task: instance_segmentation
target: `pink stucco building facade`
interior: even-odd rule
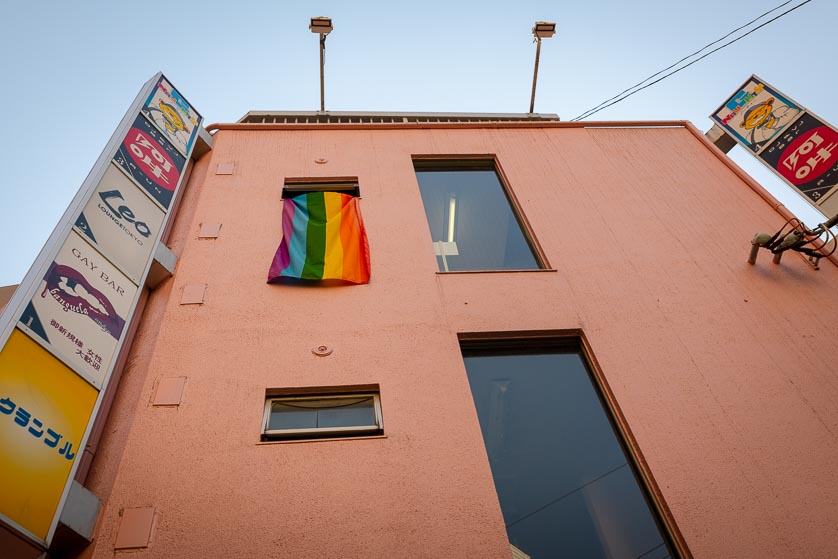
[[[510,557],[510,544],[463,359],[463,339],[571,339],[585,360],[673,556],[705,558],[830,557],[838,550],[838,382],[835,377],[838,271],[833,260],[823,260],[817,272],[798,254],[786,254],[778,266],[765,254],[753,266],[746,263],[751,237],[758,231],[776,232],[787,219],[786,211],[688,123],[566,123],[522,119],[433,122],[322,119],[320,123],[263,122],[214,125],[214,148],[195,164],[166,245],[179,257],[174,276],[150,292],[84,484],[103,501],[93,543],[79,556],[106,557]],[[416,160],[492,161],[541,267],[522,271],[440,271],[417,178]],[[363,285],[267,285],[267,271],[282,235],[281,200],[288,179],[345,180],[357,182],[371,255],[371,282]],[[296,388],[374,386],[379,394],[384,431],[375,435],[314,440],[262,440],[266,397]],[[535,435],[550,440],[552,430],[533,424]],[[201,237],[203,226],[215,226],[217,236]]]

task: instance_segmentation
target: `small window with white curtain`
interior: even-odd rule
[[[263,419],[262,440],[305,438],[327,438],[347,436],[358,436],[381,435],[383,431],[380,398],[378,392],[365,392],[361,393],[335,393],[290,395],[266,398]]]

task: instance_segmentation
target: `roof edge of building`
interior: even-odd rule
[[[560,121],[559,115],[550,113],[502,113],[438,112],[384,112],[354,111],[250,111],[236,122],[241,123],[278,124],[332,124],[345,123],[349,124],[384,123],[448,122],[493,122],[516,121]]]
[[[206,130],[212,134],[219,130],[290,130],[313,129],[325,130],[332,129],[407,129],[430,128],[684,128],[686,121],[680,120],[652,121],[617,121],[575,122],[544,119],[504,120],[457,120],[416,121],[347,121],[339,122],[335,120],[287,122],[253,122],[213,123],[206,126]]]

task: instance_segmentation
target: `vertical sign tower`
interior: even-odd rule
[[[201,128],[202,117],[161,73],[156,74],[143,87],[16,292],[0,316],[0,488],[0,522],[27,541],[47,550],[52,542],[64,503],[120,352],[127,347],[126,338],[149,273],[156,250],[182,190],[197,142],[207,148],[211,140]]]

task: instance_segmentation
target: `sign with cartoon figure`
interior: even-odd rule
[[[767,148],[759,154],[760,158],[792,186],[815,203],[838,184],[838,131],[809,113],[803,113]]]
[[[103,177],[75,222],[76,229],[81,233],[136,283],[142,275],[153,250],[165,214],[129,179],[114,164],[110,164]]]
[[[22,314],[20,324],[40,338],[95,387],[101,388],[138,287],[76,233],[71,232],[41,281],[41,285]]]
[[[161,76],[142,108],[142,112],[149,120],[153,122],[170,143],[178,149],[182,155],[187,156],[193,144],[202,118],[178,91],[167,81],[165,77]]]
[[[175,190],[179,182],[186,160],[163,136],[161,132],[145,119],[142,115],[138,115],[119,147],[113,159],[116,163],[158,202],[162,208],[168,210]]]
[[[21,539],[46,551],[52,543],[78,462],[95,418],[93,414],[104,394],[129,325],[137,319],[133,313],[167,220],[169,211],[186,173],[187,164],[197,144],[203,142],[202,153],[211,148],[212,140],[200,134],[201,117],[160,72],[144,84],[81,187],[72,207],[60,219],[45,247],[7,305],[0,309],[0,533]],[[7,549],[0,542],[0,558]]]
[[[757,77],[753,76],[739,88],[740,89],[709,117],[720,126],[743,146],[756,153],[766,146],[775,137],[780,134],[803,110],[796,104]]]
[[[98,394],[96,389],[16,328],[0,353],[0,469],[0,514],[40,539],[46,539],[73,464],[82,452],[82,440]]]

